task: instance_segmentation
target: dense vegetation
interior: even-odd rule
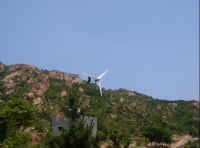
[[[6,75],[6,71],[0,73],[0,144],[4,147],[79,147],[80,145],[83,147],[95,147],[102,141],[112,140],[112,146],[117,147],[123,146],[126,147],[130,144],[132,138],[141,139],[147,139],[145,140],[137,140],[137,146],[150,142],[164,143],[168,144],[172,142],[172,135],[190,134],[195,137],[198,136],[198,129],[199,123],[198,112],[198,107],[194,106],[193,101],[173,101],[159,100],[136,92],[128,91],[124,89],[112,90],[103,89],[103,96],[99,96],[99,91],[96,85],[83,83],[75,85],[69,84],[62,80],[54,79],[49,79],[49,84],[43,99],[43,104],[36,106],[32,105],[31,102],[26,95],[30,90],[31,86],[24,81],[19,81],[12,93],[7,93],[7,91],[2,80]],[[52,117],[59,115],[63,115],[71,118],[74,120],[80,116],[81,114],[96,117],[98,121],[98,127],[96,139],[91,136],[91,127],[85,127],[84,122],[82,121],[73,123],[69,131],[63,131],[61,135],[57,136],[52,133],[51,124]],[[37,142],[32,142],[32,134],[34,132],[40,133],[40,140]],[[32,131],[26,130],[31,127],[35,130]],[[46,69],[43,73],[47,74],[49,73]],[[63,91],[67,93],[62,96],[61,94]],[[187,145],[195,145],[195,143],[190,143]],[[36,73],[33,78],[37,77]]]
[[[154,127],[150,127],[146,129],[145,128],[144,135],[147,139],[148,138],[151,143],[154,142],[158,143],[162,143],[171,144],[172,140],[171,137],[172,139],[171,135],[172,136],[170,132],[170,131],[165,128],[158,128]]]
[[[28,143],[30,140],[30,134],[24,132],[23,130],[27,127],[33,124],[36,117],[35,116],[35,111],[33,107],[26,101],[18,98],[13,98],[11,99],[3,105],[0,111],[0,140],[2,143],[3,147],[25,147]]]

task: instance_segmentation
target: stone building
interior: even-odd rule
[[[63,129],[69,130],[69,128],[72,122],[70,118],[66,118],[63,116],[56,116],[58,117],[53,117],[52,120],[52,132],[57,135],[59,135]],[[93,136],[95,137],[97,132],[97,118],[96,118],[89,116],[81,116],[81,117],[76,120],[80,120],[79,121],[83,118],[84,121],[86,126],[90,126],[92,123],[93,128],[92,129]]]

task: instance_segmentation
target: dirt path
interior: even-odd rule
[[[170,148],[180,148],[184,146],[187,142],[196,140],[196,138],[191,138],[193,137],[189,135],[186,135],[182,136],[179,140],[178,142],[177,140],[177,142],[170,145]]]

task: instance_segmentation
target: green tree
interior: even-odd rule
[[[70,131],[67,131],[64,135],[65,139],[64,143],[64,147],[75,148],[79,147],[86,148],[90,148],[92,147],[94,143],[94,139],[92,135],[92,129],[93,125],[92,124],[88,126],[86,125],[84,119],[83,121],[83,117],[80,121],[76,122],[73,123],[69,130]]]
[[[144,137],[148,138],[151,143],[153,142],[160,143],[165,143],[170,144],[171,142],[171,137],[172,135],[170,131],[166,129],[162,128],[152,127],[148,127],[150,128],[145,129],[144,134],[143,132]]]
[[[107,136],[103,131],[99,130],[98,129],[97,134],[96,141],[99,142],[105,140],[106,140]]]
[[[172,140],[172,134],[169,130],[165,129],[163,129],[163,142],[167,144],[171,144]]]
[[[155,134],[155,129],[151,127],[146,129],[145,130],[143,134],[146,139],[147,137],[152,144],[153,140],[154,142],[156,138],[155,139],[156,134],[155,136],[156,132]]]
[[[73,120],[73,121],[79,117],[80,117],[80,108],[79,103],[80,105],[80,99],[81,95],[79,89],[79,85],[77,84],[73,84],[70,90],[69,89],[69,93],[66,100],[66,105],[64,106],[64,110],[65,114]]]
[[[3,141],[5,138],[15,134],[16,130],[22,127],[25,127],[31,124],[35,118],[35,115],[34,108],[25,100],[17,98],[13,98],[7,102],[3,107],[0,112],[0,141]]]
[[[80,97],[81,95],[79,89],[79,85],[77,84],[73,84],[70,89],[67,97],[66,98],[66,103],[64,107],[63,108],[65,115],[71,119],[72,119],[72,121],[68,130],[63,130],[61,135],[59,136],[55,136],[51,135],[47,137],[45,144],[44,142],[45,147],[49,147],[56,148],[58,147],[63,148],[79,148],[77,147],[85,148],[89,148],[93,147],[94,143],[94,138],[92,134],[92,130],[93,126],[92,122],[91,125],[86,125],[85,122],[83,115],[80,119],[80,111],[79,113],[80,105],[79,107],[80,101]]]

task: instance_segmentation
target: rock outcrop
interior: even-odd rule
[[[2,81],[4,82],[4,85],[8,93],[9,92],[13,92],[16,90],[22,89],[26,91],[25,93],[26,93],[25,97],[30,100],[33,104],[40,104],[42,103],[42,99],[44,96],[45,91],[48,89],[49,83],[48,76],[43,73],[40,69],[36,67],[31,65],[17,64],[15,65],[13,65],[8,68],[7,74]]]
[[[49,78],[61,80],[65,81],[67,83],[71,83],[69,84],[74,83],[82,83],[82,81],[79,76],[80,75],[66,73],[55,70],[54,70],[50,72],[49,73]]]
[[[84,82],[80,79],[79,75],[66,73],[55,70],[46,73],[40,69],[32,65],[18,64],[14,64],[16,65],[10,65],[6,70],[6,74],[2,79],[1,81],[3,82],[6,92],[4,93],[7,95],[14,93],[17,91],[23,91],[24,95],[24,97],[35,105],[39,105],[43,103],[43,100],[45,96],[45,93],[49,86],[49,82],[53,79],[61,80],[67,83],[68,84],[76,83],[80,83]],[[5,66],[1,61],[0,64],[0,72],[5,70]],[[62,94],[61,92],[61,97],[63,97],[67,95],[67,94],[66,90],[63,90]]]

